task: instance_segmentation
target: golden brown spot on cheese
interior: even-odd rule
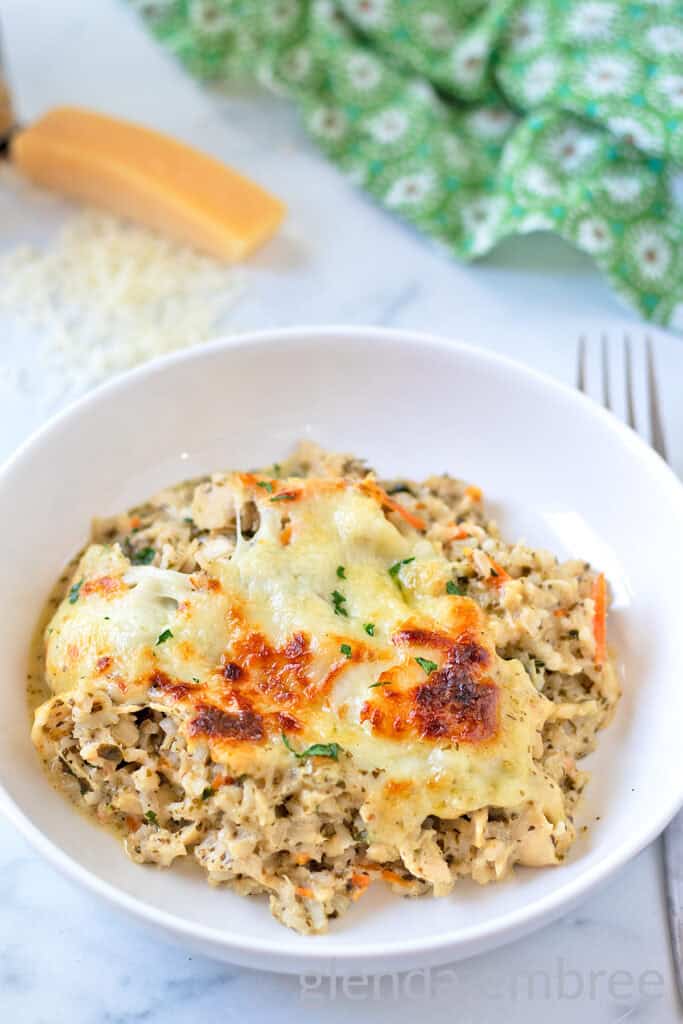
[[[313,686],[310,674],[312,656],[309,637],[301,632],[295,633],[282,648],[273,647],[261,633],[247,628],[235,637],[232,647],[232,652],[244,673],[244,679],[236,680],[234,686],[235,692],[246,695],[255,703],[262,704],[265,697],[277,704],[295,707],[309,700]]]
[[[296,732],[301,730],[301,723],[293,716],[287,713],[279,712],[277,718],[278,726],[282,732]]]
[[[262,717],[245,702],[234,710],[228,711],[214,705],[202,703],[197,705],[197,713],[189,724],[188,731],[191,737],[203,736],[210,739],[221,740],[245,740],[256,743],[264,738],[265,733]]]
[[[128,589],[128,585],[123,580],[121,576],[114,576],[106,575],[90,580],[83,582],[78,595],[83,596],[94,594],[107,599],[111,598]]]
[[[447,634],[431,630],[416,627],[402,629],[395,634],[392,639],[397,646],[402,646],[429,647],[449,650],[453,643],[453,637]]]
[[[413,789],[413,784],[411,780],[391,780],[384,786],[384,791],[387,797],[405,797]]]
[[[381,732],[384,719],[383,713],[379,707],[369,701],[365,701],[361,709],[360,718],[362,722],[366,721],[370,723],[374,731]]]
[[[197,688],[184,683],[179,683],[169,678],[166,674],[159,670],[155,670],[149,677],[149,685],[151,690],[168,696],[177,701],[183,701]]]
[[[193,659],[197,653],[194,645],[190,641],[185,640],[177,643],[176,650],[181,659],[188,661]]]
[[[411,678],[406,666],[396,667],[382,674],[372,696],[363,706],[361,719],[370,723],[374,732],[390,738],[398,738],[410,732],[425,740],[447,740],[453,742],[483,742],[493,738],[499,727],[499,689],[484,673],[491,660],[489,653],[472,635],[465,634],[456,640],[449,638],[447,647],[441,634],[423,630],[402,631],[402,643],[437,649],[442,660],[441,665],[424,678],[418,685],[401,688],[401,683]]]
[[[491,739],[498,730],[498,689],[491,681],[485,680],[479,682],[473,679],[459,666],[448,665],[415,691],[412,718],[422,738],[436,739],[443,738],[459,741],[482,742]]]

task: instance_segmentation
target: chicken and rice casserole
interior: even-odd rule
[[[577,767],[614,711],[620,692],[605,636],[608,597],[604,577],[582,561],[559,562],[551,553],[504,541],[487,515],[479,489],[444,474],[423,481],[377,480],[360,459],[325,452],[307,441],[289,459],[262,472],[218,474],[172,487],[124,515],[94,521],[91,543],[61,580],[44,634],[40,685],[34,689],[33,741],[53,781],[78,805],[119,833],[132,860],[170,867],[176,858],[193,856],[215,886],[226,883],[243,895],[265,893],[276,919],[301,933],[320,933],[374,882],[381,879],[402,896],[447,895],[460,877],[483,884],[503,879],[516,864],[538,867],[561,863],[575,839],[574,815],[588,775]]]

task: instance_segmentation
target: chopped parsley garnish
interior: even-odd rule
[[[369,685],[369,688],[374,688],[386,685],[389,685],[389,681],[378,681]]]
[[[466,592],[466,587],[452,580],[449,580],[446,585],[446,591],[449,595],[458,596],[464,596]]]
[[[158,819],[156,814],[153,810],[148,810],[144,816],[147,821],[152,824],[158,825]]]
[[[278,494],[272,496],[270,499],[271,502],[282,501],[291,501],[296,500],[297,495],[294,493],[285,491]]]
[[[205,787],[202,792],[201,797],[202,800],[207,800],[213,795],[214,791],[211,787]]]
[[[367,623],[363,625],[364,631],[370,636],[375,636],[375,623]]]
[[[263,480],[257,482],[257,485],[272,494],[273,488],[273,484],[269,481]]]
[[[340,647],[341,653],[345,655],[346,658],[351,658],[352,654],[352,649],[349,644],[343,643]]]
[[[185,516],[187,517],[183,517],[183,522],[191,526],[194,526],[194,519],[189,516]]]
[[[420,657],[416,657],[415,660],[425,672],[428,676],[432,673],[437,670],[438,666],[434,661]]]
[[[279,476],[280,472],[281,472],[281,468],[280,464],[274,462],[273,467],[273,475],[278,476]]]
[[[157,646],[163,643],[174,636],[170,629],[165,629],[159,636],[155,644]]]
[[[338,756],[340,748],[339,744],[335,743],[325,744],[314,744],[307,748],[301,752],[296,751],[291,745],[285,733],[281,733],[281,737],[284,744],[291,753],[298,759],[304,759],[313,756],[323,756],[338,760]]]
[[[156,552],[153,547],[146,547],[138,551],[132,553],[131,560],[133,564],[141,564],[146,565],[151,563],[155,556]]]
[[[79,597],[81,587],[85,579],[81,579],[70,588],[68,597],[69,603],[74,604],[76,603]]]
[[[391,566],[388,571],[390,576],[399,583],[398,577],[401,567],[405,565],[409,564],[415,560],[414,556],[396,562]]]
[[[333,603],[335,614],[345,617],[348,617],[348,611],[345,606],[346,600],[345,596],[335,589],[330,596]]]
[[[345,571],[345,567],[343,565],[339,565],[336,570],[336,574],[339,579],[346,579]]]

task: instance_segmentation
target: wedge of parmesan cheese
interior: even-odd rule
[[[140,223],[223,261],[240,261],[273,235],[284,217],[285,207],[279,200],[226,165],[171,138],[141,126],[82,109],[65,107],[53,109],[12,139],[11,158],[17,168],[35,182],[76,199],[99,206]]]

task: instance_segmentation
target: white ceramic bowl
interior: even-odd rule
[[[577,393],[509,361],[446,340],[369,328],[307,328],[250,335],[184,352],[121,377],[83,399],[35,435],[0,472],[0,514],[4,545],[2,574],[0,764],[1,804],[21,832],[61,870],[143,921],[204,953],[240,964],[283,971],[358,973],[428,965],[470,955],[517,937],[563,913],[657,835],[683,800],[679,742],[683,710],[683,648],[680,635],[680,582],[683,578],[683,489],[661,460],[625,426]],[[190,864],[163,871],[130,863],[114,838],[75,812],[46,782],[30,742],[24,692],[27,648],[41,604],[60,569],[86,538],[91,515],[119,511],[166,485],[206,471],[271,463],[303,435],[366,456],[382,473],[415,476],[447,470],[481,484],[507,536],[549,546],[558,553],[584,556],[606,572],[616,597],[609,630],[624,670],[624,699],[588,766],[594,773],[579,821],[591,826],[562,868],[518,871],[513,881],[483,887],[461,882],[447,899],[402,900],[377,885],[322,937],[301,937],[273,921],[264,901],[210,888]]]

